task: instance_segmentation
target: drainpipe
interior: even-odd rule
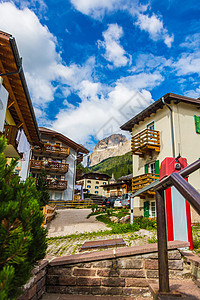
[[[172,146],[172,152],[174,159],[175,157],[175,150],[174,135],[173,121],[172,112],[173,112],[171,107],[165,102],[164,97],[162,97],[162,101],[165,106],[168,106],[166,107],[170,110],[170,114],[171,130]]]

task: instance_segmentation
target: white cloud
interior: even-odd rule
[[[196,50],[200,48],[200,33],[195,33],[197,34],[190,35],[185,38],[185,42],[184,42],[179,46],[187,48],[191,50]]]
[[[150,17],[148,14],[144,14],[149,7],[150,10],[149,4],[144,5],[140,4],[138,0],[100,0],[102,1],[96,0],[70,0],[76,9],[82,13],[96,19],[102,19],[106,13],[110,13],[117,10],[124,11],[130,14],[134,18],[137,20],[133,23],[137,26],[142,30],[148,32],[150,36],[154,41],[163,40],[166,45],[170,48],[174,40],[174,34],[169,35],[168,30],[164,27],[162,19],[154,13]]]
[[[109,24],[107,30],[103,32],[104,41],[98,41],[98,45],[100,49],[103,48],[105,49],[105,54],[103,55],[105,59],[112,63],[116,67],[120,67],[125,66],[129,63],[131,62],[131,56],[126,53],[126,52],[120,44],[120,39],[123,35],[123,31],[122,27],[117,24]]]
[[[171,59],[167,59],[163,56],[156,56],[151,53],[149,54],[143,53],[141,53],[137,56],[135,65],[131,70],[131,71],[138,72],[146,71],[147,72],[157,70],[157,71],[161,71],[166,67],[171,67],[172,63],[172,61]]]
[[[96,19],[102,18],[106,12],[107,11],[111,11],[115,9],[118,9],[119,7],[120,2],[124,2],[125,1],[107,0],[100,0],[102,1],[96,0],[71,0],[71,2],[77,10],[84,14],[89,15]]]
[[[42,25],[35,14],[27,8],[19,9],[12,3],[6,2],[0,4],[0,29],[13,35],[16,39],[20,54],[23,58],[23,65],[28,84],[32,95],[33,102],[38,105],[42,105],[54,99],[54,88],[51,82],[56,79],[56,70],[61,60],[59,55],[56,51],[56,39],[49,31],[47,27]]]
[[[132,110],[132,116],[139,111],[143,109],[152,102],[152,98],[150,92],[145,89],[151,89],[151,88],[161,83],[164,78],[156,72],[152,74],[143,73],[121,78],[117,81],[113,87],[107,88],[105,93],[105,87],[99,83],[83,82],[84,88],[80,86],[79,94],[82,94],[82,101],[78,107],[70,105],[65,109],[62,109],[57,116],[57,120],[52,124],[53,128],[87,146],[89,142],[88,148],[94,146],[91,141],[91,136],[104,137],[108,134],[107,128],[108,124],[112,128],[113,132],[120,132],[119,126],[128,120],[126,117],[130,111],[130,105]],[[138,100],[135,96],[137,90],[141,90],[143,97],[147,100],[138,106]],[[97,95],[101,93],[101,98]],[[131,100],[131,104],[126,104]],[[101,129],[101,135],[98,133]]]
[[[150,37],[155,41],[160,40],[164,40],[164,43],[169,47],[171,47],[171,45],[174,40],[174,36],[172,34],[171,37],[168,33],[167,29],[163,27],[163,22],[158,16],[153,13],[151,17],[148,15],[144,15],[146,14],[139,13],[137,16],[137,20],[135,23],[140,29],[145,31],[149,33]]]
[[[199,75],[200,75],[200,51],[196,51],[198,52],[190,53],[183,53],[173,65],[174,68],[176,69],[178,77],[179,76],[188,75],[196,73]]]

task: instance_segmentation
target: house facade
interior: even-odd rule
[[[132,192],[135,193],[159,178],[159,171],[161,162],[167,157],[176,157],[180,154],[190,164],[200,158],[200,104],[200,100],[169,93],[152,104],[143,111],[121,126],[121,130],[126,130],[132,133],[133,174],[132,185]],[[156,216],[155,194],[152,188],[142,193],[134,198],[134,215],[138,216],[143,215],[147,217],[152,217]],[[190,175],[188,181],[200,192],[200,170]],[[199,217],[193,209],[191,209],[192,222],[199,222]]]
[[[15,39],[9,34],[0,31],[0,134],[5,136],[7,140],[7,146],[4,153],[9,163],[10,158],[16,157],[20,158],[16,171],[20,176],[22,181],[27,178],[29,169],[29,161],[31,153],[31,146],[38,145],[40,142],[40,136],[33,108],[27,85],[22,66],[21,58],[20,58]]]
[[[32,177],[37,178],[43,169],[44,169],[47,175],[47,179],[49,187],[50,193],[50,200],[55,201],[55,202],[59,200],[72,201],[74,198],[74,192],[76,177],[76,165],[83,160],[83,154],[88,154],[89,152],[86,148],[80,145],[63,135],[59,133],[49,129],[41,127],[39,129],[41,136],[42,143],[33,147],[32,152],[32,157],[30,163],[30,171]]]
[[[91,173],[84,174],[81,179],[77,181],[77,184],[82,184],[83,188],[83,191],[93,195],[97,195],[102,196],[104,195],[104,189],[103,187],[108,184],[108,180],[110,179],[110,176],[106,174],[95,172],[89,172]]]

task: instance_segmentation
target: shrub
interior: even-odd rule
[[[20,287],[24,285],[30,277],[33,268],[40,259],[44,258],[47,246],[46,241],[46,230],[41,227],[44,219],[43,214],[40,210],[38,191],[36,189],[34,180],[29,178],[24,182],[19,182],[19,176],[14,175],[14,169],[18,160],[14,159],[13,158],[9,166],[3,154],[6,144],[2,137],[0,139],[0,223],[0,300],[15,299],[20,293]]]
[[[48,187],[47,178],[45,170],[42,170],[42,171],[37,180],[36,187],[39,193],[39,201],[40,207],[44,206],[48,204],[50,199],[49,189]]]

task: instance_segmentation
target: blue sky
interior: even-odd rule
[[[0,29],[12,34],[16,39],[20,54],[23,58],[23,66],[39,125],[55,129],[76,141],[83,144],[91,150],[98,140],[112,133],[120,132],[119,127],[135,114],[165,94],[171,92],[196,98],[200,96],[200,87],[199,83],[200,69],[200,7],[197,1],[178,1],[96,0],[30,0],[18,0],[14,1],[0,1]]]

